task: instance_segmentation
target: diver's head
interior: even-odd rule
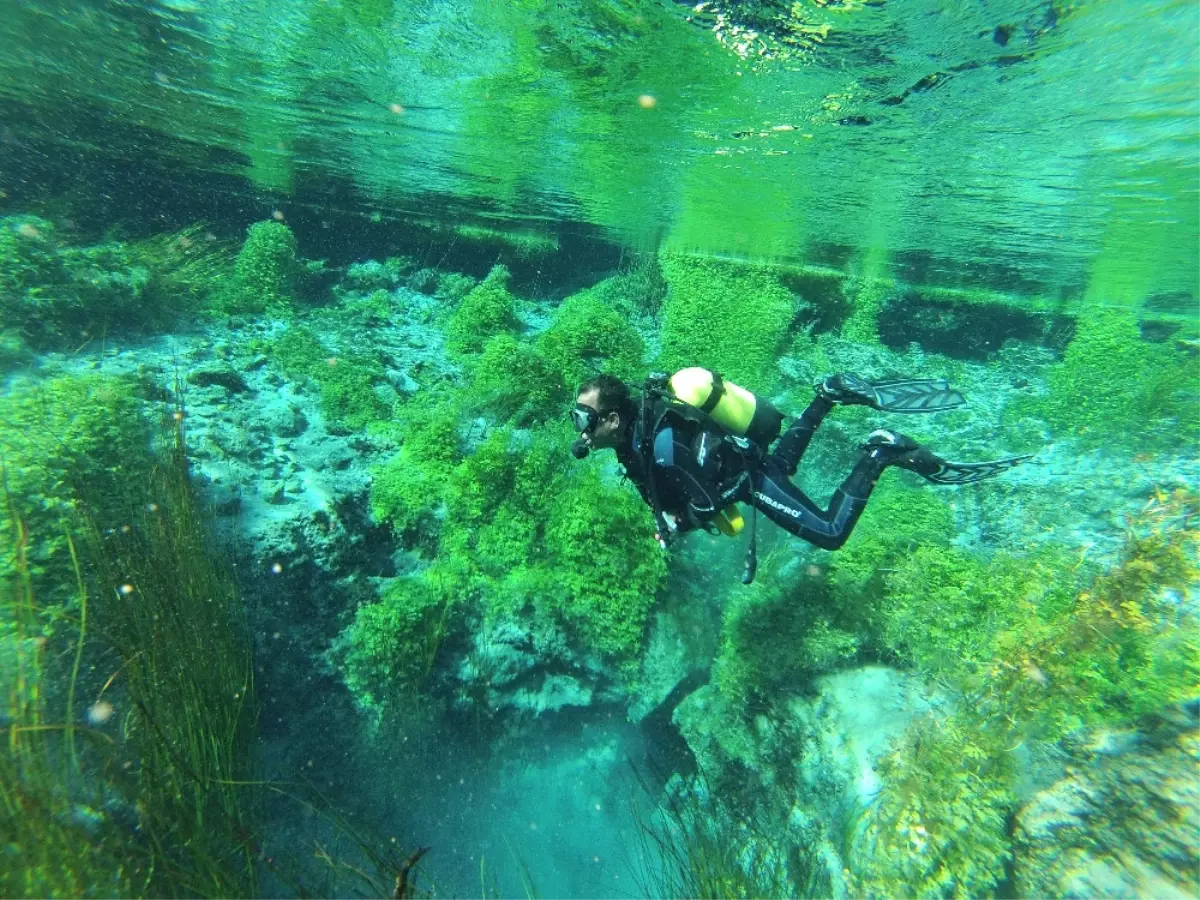
[[[592,450],[616,448],[621,443],[632,419],[634,407],[628,386],[618,378],[610,375],[600,375],[590,378],[581,385],[577,393],[576,403],[570,414],[573,424],[580,433],[580,437],[572,446],[572,453],[581,460]]]

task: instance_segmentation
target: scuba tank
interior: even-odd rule
[[[680,369],[667,380],[667,388],[671,396],[704,412],[731,434],[747,438],[766,450],[780,434],[784,416],[769,402],[756,397],[753,393],[707,369],[698,367]]]

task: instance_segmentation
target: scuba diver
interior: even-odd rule
[[[759,509],[783,529],[823,549],[836,550],[847,541],[884,469],[894,466],[907,469],[936,484],[968,484],[998,475],[1032,455],[975,463],[948,462],[903,433],[885,429],[873,431],[861,446],[862,456],[822,510],[791,481],[817,427],[835,405],[863,405],[887,412],[918,413],[955,409],[967,401],[939,379],[910,379],[872,382],[848,372],[829,376],[816,385],[816,397],[780,437],[783,415],[768,402],[705,368],[687,368],[672,375],[654,374],[646,381],[639,403],[627,383],[611,375],[595,375],[580,386],[571,419],[580,436],[570,449],[581,460],[593,450],[614,449],[625,474],[654,512],[658,540],[665,549],[672,537],[701,527],[711,533],[739,534],[744,524],[736,503],[751,505],[751,532],[743,583],[752,582],[756,567],[755,529]]]

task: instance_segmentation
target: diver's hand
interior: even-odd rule
[[[673,513],[663,511],[661,515],[666,525],[667,534],[663,535],[660,531],[655,533],[655,538],[663,549],[667,548],[668,542],[678,531],[679,526],[678,519]]]

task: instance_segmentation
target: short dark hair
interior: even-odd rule
[[[628,419],[634,410],[634,405],[630,389],[624,381],[610,374],[599,374],[586,379],[578,388],[576,396],[595,390],[598,394],[598,410],[601,414],[614,410],[618,411],[622,417]]]

